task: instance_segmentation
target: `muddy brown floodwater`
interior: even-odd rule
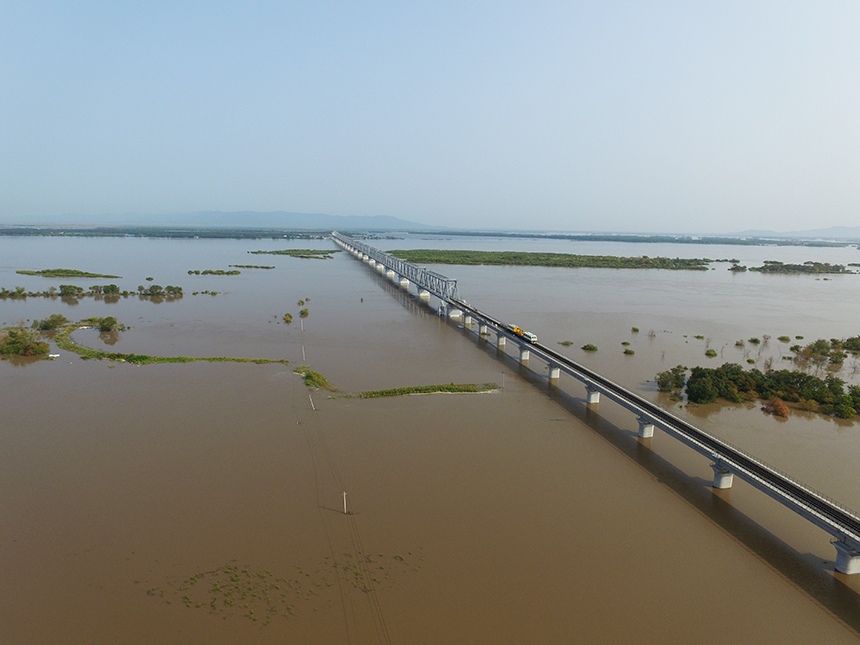
[[[651,443],[635,439],[635,420],[610,406],[587,410],[576,385],[548,390],[545,381],[398,292],[343,254],[328,262],[277,258],[278,272],[210,281],[225,292],[214,299],[186,296],[180,303],[81,303],[76,318],[107,310],[132,326],[111,349],[154,353],[286,357],[291,365],[218,364],[133,365],[81,360],[63,351],[59,359],[21,366],[0,361],[0,564],[0,641],[7,643],[726,643],[857,643],[856,583],[827,569],[828,539],[742,486],[717,496],[707,486],[708,464],[657,435]],[[345,393],[414,384],[495,382],[503,387],[491,394],[418,396],[365,400],[309,392],[292,368],[304,360]],[[178,268],[211,268],[207,262],[240,262],[250,242],[210,245],[197,266],[178,261],[174,283],[185,284]],[[3,324],[57,310],[35,300],[26,307],[1,302]],[[310,298],[304,328],[277,322],[301,298]],[[165,243],[146,246],[146,254],[192,248]],[[79,339],[98,347],[99,339],[82,334]]]

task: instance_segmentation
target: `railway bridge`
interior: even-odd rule
[[[638,437],[651,438],[656,427],[709,459],[714,472],[713,487],[719,489],[730,488],[737,477],[795,512],[832,536],[832,543],[836,550],[835,569],[842,574],[860,574],[860,517],[856,512],[749,454],[675,416],[662,408],[537,341],[531,334],[480,311],[460,298],[456,281],[438,273],[411,264],[350,237],[334,232],[331,237],[339,246],[407,290],[414,283],[420,299],[429,303],[431,295],[438,301],[437,311],[453,318],[461,318],[465,327],[470,328],[477,323],[480,337],[495,334],[498,348],[504,347],[509,340],[518,347],[520,361],[525,362],[534,356],[548,365],[549,380],[557,380],[562,372],[585,384],[588,405],[598,404],[603,396],[633,413],[638,421]]]

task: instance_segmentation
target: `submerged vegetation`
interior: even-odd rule
[[[183,579],[168,580],[159,585],[146,589],[146,595],[163,603],[198,610],[223,619],[247,619],[263,627],[275,620],[288,620],[304,612],[317,611],[331,602],[331,597],[343,581],[355,590],[365,591],[392,587],[401,576],[421,569],[421,557],[410,552],[390,555],[379,553],[357,555],[349,551],[340,554],[327,556],[315,566],[306,568],[296,565],[291,566],[289,575],[277,575],[266,569],[238,564],[234,561],[213,569],[198,572]]]
[[[48,353],[49,345],[46,341],[40,339],[40,335],[50,337],[59,348],[77,354],[84,359],[109,360],[131,363],[140,365],[152,363],[184,363],[201,361],[210,362],[243,362],[260,364],[271,363],[287,363],[286,359],[243,358],[229,357],[199,357],[179,356],[167,357],[104,351],[80,345],[71,338],[71,333],[78,329],[95,328],[102,334],[113,334],[123,331],[127,328],[113,316],[87,318],[71,324],[62,314],[53,314],[44,319],[33,322],[31,329],[27,329],[22,326],[0,329],[0,356],[42,356]]]
[[[269,265],[256,265],[234,264],[228,265],[233,268],[246,269],[264,269],[266,270],[275,269],[275,266]]]
[[[88,272],[73,269],[55,268],[56,269],[33,270],[20,270],[16,271],[17,274],[55,278],[90,278],[113,279],[119,279],[121,276]]]
[[[533,266],[575,268],[659,269],[680,270],[707,270],[708,264],[714,261],[709,259],[651,257],[645,256],[633,257],[567,254],[563,253],[542,253],[507,251],[480,251],[458,250],[417,249],[413,250],[393,250],[388,253],[406,261],[421,264],[446,264],[512,266]]]

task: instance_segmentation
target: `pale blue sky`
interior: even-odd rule
[[[857,1],[742,1],[446,2],[262,2],[0,0],[0,223],[54,214],[170,213],[203,210],[273,210],[391,216],[445,226],[617,231],[726,232],[754,228],[789,230],[860,224],[860,5]]]

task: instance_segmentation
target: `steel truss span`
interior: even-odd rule
[[[333,231],[332,237],[344,245],[366,255],[371,259],[381,264],[440,299],[448,302],[459,299],[457,281],[440,274],[405,261],[359,241]]]

